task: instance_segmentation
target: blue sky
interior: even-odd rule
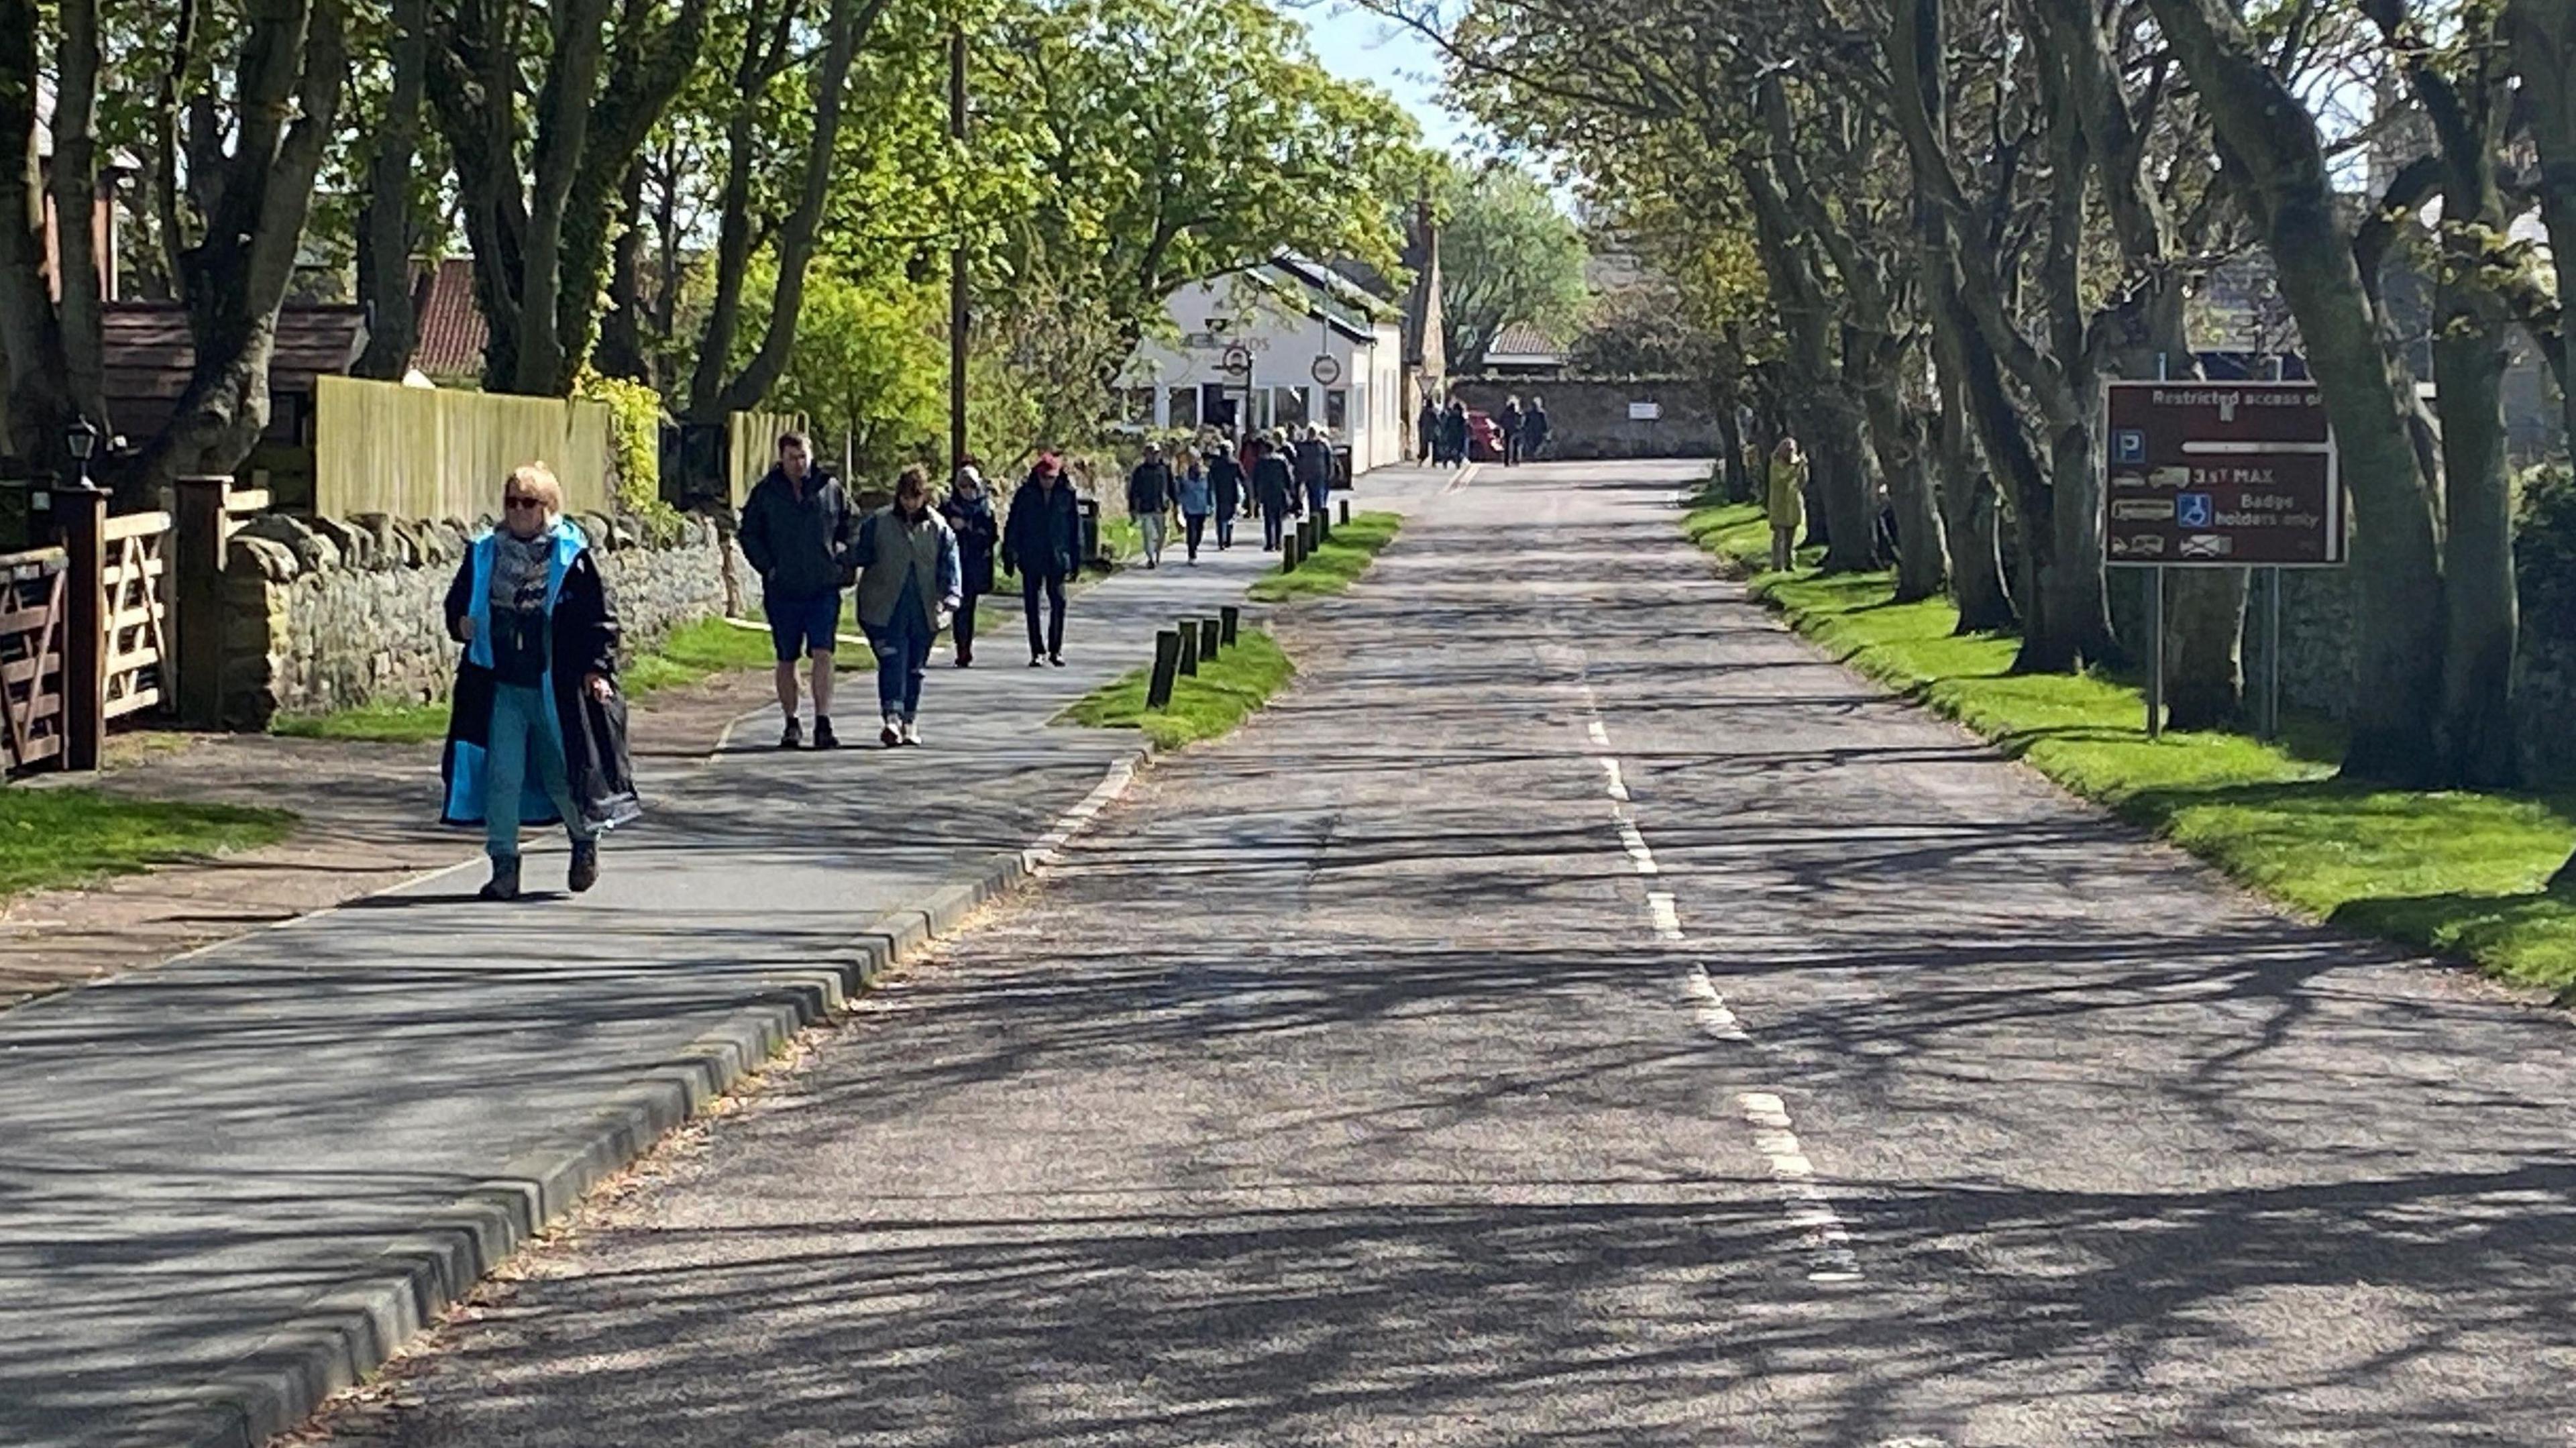
[[[1440,105],[1441,55],[1438,48],[1411,29],[1335,0],[1319,0],[1311,4],[1283,4],[1283,10],[1308,22],[1317,54],[1327,68],[1343,78],[1371,82],[1392,93],[1417,119],[1431,144],[1455,150],[1466,143],[1472,124]]]

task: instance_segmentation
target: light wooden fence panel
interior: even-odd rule
[[[316,403],[316,512],[332,518],[377,513],[408,519],[474,520],[497,511],[503,480],[511,469],[534,460],[549,463],[562,482],[567,510],[608,512],[611,501],[611,413],[606,404],[422,388],[345,378],[319,378]]]
[[[727,418],[728,456],[731,502],[738,509],[751,490],[776,462],[778,440],[788,432],[807,430],[804,415],[757,412],[733,412]]]

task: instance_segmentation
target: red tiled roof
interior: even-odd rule
[[[475,297],[471,261],[452,257],[438,262],[418,311],[416,343],[410,366],[433,378],[477,376],[482,369],[489,330]]]
[[[1486,360],[1559,360],[1563,355],[1563,344],[1533,323],[1515,322],[1505,326],[1486,349]]]

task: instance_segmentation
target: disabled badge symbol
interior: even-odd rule
[[[2214,514],[2211,494],[2186,493],[2176,496],[2177,522],[2184,528],[2204,528],[2212,525]]]

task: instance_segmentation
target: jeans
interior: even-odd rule
[[[515,858],[519,854],[522,805],[528,765],[533,757],[541,787],[565,822],[568,835],[577,842],[593,837],[571,792],[563,740],[550,721],[544,686],[496,685],[486,747],[486,852],[495,859]]]
[[[1328,507],[1332,486],[1329,481],[1315,481],[1307,484],[1307,493],[1311,512],[1318,516],[1324,515]]]
[[[1282,544],[1284,531],[1284,523],[1287,513],[1284,507],[1275,509],[1266,507],[1262,511],[1265,551],[1278,551]]]
[[[1167,518],[1162,512],[1156,512],[1138,517],[1145,556],[1149,564],[1157,563],[1164,549],[1167,529]]]
[[[899,604],[892,618],[883,626],[863,625],[877,659],[878,689],[881,714],[911,721],[917,717],[920,696],[934,631],[931,621],[923,615],[917,599],[908,598]]]
[[[962,594],[960,606],[951,625],[952,638],[958,659],[971,660],[972,656],[978,605],[983,594],[969,591]]]
[[[1062,650],[1066,610],[1065,579],[1060,576],[1024,572],[1021,577],[1022,593],[1031,653],[1033,657],[1059,655]],[[1041,637],[1039,600],[1042,590],[1048,598],[1050,610],[1046,633]]]
[[[1235,516],[1235,509],[1225,509],[1216,514],[1216,529],[1217,545],[1220,550],[1230,549],[1233,539]]]
[[[1208,520],[1208,515],[1185,515],[1184,520],[1186,549],[1188,558],[1195,563],[1198,556]]]

